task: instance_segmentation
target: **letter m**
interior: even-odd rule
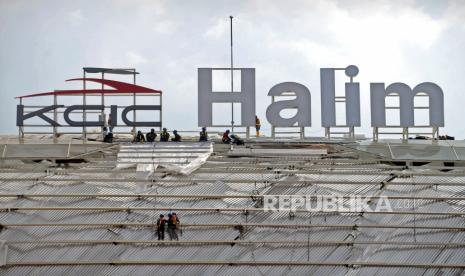
[[[413,90],[407,85],[403,83],[396,83],[390,84],[386,89],[384,83],[370,83],[371,105],[371,115],[372,127],[386,127],[386,109],[385,98],[390,94],[399,94],[400,114],[400,127],[415,127],[414,118],[414,98],[417,93],[426,93],[429,97],[429,126],[434,127],[444,127],[444,98],[442,89],[436,84],[429,82],[425,82],[417,85]]]
[[[255,126],[255,68],[248,68],[238,69],[241,73],[241,92],[227,93],[212,91],[212,72],[216,68],[198,68],[198,126],[213,126],[212,121],[212,103],[241,103],[241,126]]]

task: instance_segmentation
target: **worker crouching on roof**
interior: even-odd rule
[[[133,142],[139,143],[142,142],[142,143],[145,142],[145,138],[141,131],[139,130],[137,133],[137,134]]]
[[[229,144],[231,142],[231,138],[229,136],[230,132],[231,131],[227,130],[223,133],[222,140],[222,142],[226,144]]]
[[[168,214],[168,232],[170,240],[179,240],[178,233],[177,235],[177,230],[180,229],[180,221],[175,212],[171,214]]]
[[[174,130],[173,133],[174,136],[171,140],[171,141],[176,142],[181,142],[181,137],[178,133],[177,130]]]
[[[108,143],[112,143],[113,141],[113,133],[110,131],[109,133],[106,127],[103,127],[103,134],[102,132],[103,138],[103,142]]]
[[[160,134],[160,142],[168,142],[169,140],[170,134],[168,133],[166,128],[163,128],[163,130]]]
[[[154,130],[153,127],[150,132],[146,134],[146,141],[149,142],[155,142],[155,138],[156,140],[157,135]]]
[[[158,220],[157,221],[157,232],[158,240],[164,240],[165,227],[166,223],[166,219],[165,219],[163,214],[160,214],[160,216]]]
[[[231,143],[235,145],[244,145],[244,141],[241,139],[240,138],[238,135],[232,134],[231,137]]]
[[[200,133],[199,142],[204,142],[208,141],[208,134],[206,130],[206,127],[202,127],[202,131]]]

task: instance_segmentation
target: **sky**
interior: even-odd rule
[[[256,114],[262,118],[263,131],[270,131],[265,118],[266,109],[271,102],[268,92],[275,84],[286,81],[298,82],[310,89],[311,97],[312,127],[307,130],[307,135],[320,136],[325,133],[321,125],[319,69],[325,67],[341,68],[353,64],[358,66],[360,73],[354,80],[360,83],[362,126],[355,131],[371,136],[369,101],[370,82],[403,82],[413,87],[422,82],[434,82],[443,89],[445,102],[445,127],[439,131],[461,139],[465,138],[464,110],[465,42],[465,1],[428,0],[376,1],[309,0],[269,1],[263,0],[241,1],[213,0],[209,1],[101,0],[54,1],[0,0],[0,114],[2,118],[0,133],[17,133],[16,120],[16,96],[58,89],[73,89],[65,79],[82,76],[82,66],[135,68],[139,71],[138,84],[163,91],[163,124],[170,129],[197,130],[197,67],[228,67],[230,62],[229,35],[229,16],[234,15],[234,66],[256,68]],[[230,111],[225,111],[218,120],[226,122],[230,120]],[[342,87],[347,78],[340,76],[336,87]],[[421,124],[421,112],[416,118]],[[224,78],[225,88],[230,84]]]

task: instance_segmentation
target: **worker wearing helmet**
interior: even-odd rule
[[[163,131],[160,134],[160,142],[168,142],[169,140],[170,135],[165,127],[164,129],[163,127]]]

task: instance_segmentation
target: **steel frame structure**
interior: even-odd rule
[[[160,132],[162,128],[162,95],[161,91],[156,92],[149,94],[145,93],[141,94],[136,91],[125,93],[119,93],[117,89],[114,93],[103,93],[109,91],[104,89],[105,85],[104,83],[106,74],[123,74],[132,76],[132,84],[136,87],[136,76],[138,73],[135,68],[101,68],[83,67],[82,83],[82,93],[78,94],[71,94],[67,95],[56,89],[53,93],[42,93],[35,95],[30,95],[17,97],[21,106],[26,98],[38,96],[49,95],[53,96],[53,105],[59,105],[59,97],[74,96],[82,96],[82,105],[86,106],[90,97],[99,97],[100,103],[105,108],[100,112],[96,111],[94,112],[85,110],[85,109],[73,112],[82,116],[83,122],[87,122],[87,114],[99,114],[100,118],[107,124],[106,115],[105,111],[111,107],[105,104],[105,98],[110,99],[113,97],[130,97],[132,100],[132,105],[136,105],[138,97],[153,97],[155,101],[154,104],[160,106],[159,116],[160,118],[160,127],[155,127]],[[28,134],[53,134],[53,140],[56,144],[58,135],[63,134],[81,134],[84,141],[86,141],[88,135],[96,132],[88,132],[88,127],[82,126],[82,132],[73,132],[59,131],[59,127],[72,128],[72,126],[52,126],[48,124],[26,124],[18,127],[19,131],[18,138],[23,139]],[[101,93],[86,93],[87,89],[87,82],[89,81],[88,74],[100,74],[102,82],[101,85]],[[130,134],[134,135],[136,129],[135,125],[130,126],[122,125],[115,125],[114,127],[130,127],[132,131],[116,131],[113,133],[124,134]],[[43,108],[45,106],[30,105],[26,105],[23,112],[31,112],[35,111],[39,108]],[[26,128],[52,128],[53,132],[26,131]],[[58,114],[64,113],[55,109],[52,111],[42,113],[53,115],[53,120],[58,122]],[[133,110],[133,122],[137,121],[137,110]],[[126,108],[130,105],[120,106],[119,104],[118,109]],[[103,129],[102,127],[98,133],[102,133]],[[66,104],[63,108],[67,108]]]
[[[169,259],[161,260],[126,260],[114,259],[116,260],[100,261],[96,260],[80,261],[55,261],[51,262],[43,261],[34,261],[8,262],[5,267],[24,266],[85,266],[108,265],[116,266],[139,265],[161,265],[165,266],[169,265],[178,266],[199,266],[203,265],[212,266],[252,266],[256,267],[261,266],[281,266],[285,267],[294,266],[339,266],[355,268],[358,267],[383,267],[424,268],[422,269],[434,268],[465,269],[465,264],[461,263],[454,264],[442,263],[412,263],[398,262],[394,263],[382,262],[339,261],[291,261],[250,261],[228,260],[220,261],[196,259],[186,260],[173,260]]]
[[[433,139],[439,139],[439,127],[431,126],[421,126],[423,125],[408,127],[404,127],[397,125],[388,125],[390,126],[378,127],[373,127],[373,141],[379,141],[381,135],[401,135],[401,139],[404,141],[408,140],[410,134],[417,135],[425,135]],[[413,106],[414,111],[417,110],[429,110],[430,106]],[[419,129],[417,128],[424,129],[431,129],[431,132],[425,132],[411,131],[411,129]],[[400,106],[389,106],[384,108],[388,110],[400,110]],[[420,94],[414,96],[414,98],[423,97],[429,97],[429,95],[422,93],[418,93]],[[399,94],[391,94],[385,97],[395,98],[399,98]],[[383,129],[393,129],[398,130],[395,132],[390,131],[388,132],[383,131]],[[400,129],[402,131],[397,131]]]
[[[92,249],[100,245],[121,249],[138,247],[157,251],[161,248],[185,250],[202,248],[239,246],[250,250],[276,248],[287,250],[328,247],[336,249],[347,248],[365,249],[397,251],[431,249],[441,252],[460,252],[465,246],[463,239],[445,239],[440,234],[437,239],[416,239],[416,235],[429,235],[447,233],[448,237],[465,232],[463,204],[465,197],[453,189],[437,196],[433,193],[425,194],[415,194],[414,188],[427,188],[433,191],[434,187],[465,187],[465,171],[463,166],[453,167],[454,171],[442,172],[437,170],[452,168],[445,166],[431,166],[428,171],[409,170],[417,166],[386,165],[393,160],[387,158],[344,159],[336,154],[334,159],[325,159],[321,156],[289,156],[285,159],[281,156],[233,158],[217,153],[205,165],[189,176],[172,176],[163,169],[158,169],[151,179],[136,179],[134,168],[110,171],[117,162],[113,160],[97,161],[66,168],[40,164],[19,166],[6,164],[0,168],[0,180],[9,190],[0,191],[0,198],[4,203],[0,210],[5,218],[0,224],[2,231],[11,231],[4,242],[15,253],[30,249],[31,255],[42,250],[53,250],[57,247]],[[133,260],[110,257],[102,258],[48,259],[30,258],[6,260],[4,268],[9,269],[30,267],[53,268],[59,266],[163,266],[217,266],[229,267],[242,266],[265,267],[345,267],[352,270],[367,267],[390,268],[453,269],[460,271],[465,269],[465,264],[456,260],[436,259],[430,262],[419,260],[368,260],[330,258],[322,260],[314,256],[305,261],[301,259],[288,260],[228,259],[205,257],[199,254],[199,259],[175,259],[143,257]],[[341,187],[341,197],[348,186],[357,184],[362,198],[380,199],[388,187],[402,187],[413,190],[407,194],[400,193],[388,197],[399,202],[416,201],[412,209],[374,212],[344,211],[310,212],[306,210],[281,210],[285,221],[263,220],[243,220],[244,216],[254,217],[264,209],[244,202],[232,203],[228,207],[211,205],[209,200],[236,199],[246,199],[250,202],[257,202],[266,197],[284,195],[293,191],[280,190],[285,187],[299,188],[312,185],[333,188]],[[153,218],[157,210],[169,212],[173,208],[184,216],[182,227],[196,232],[228,233],[225,239],[207,237],[203,238],[177,241],[158,241],[143,238],[157,226]],[[241,193],[230,194],[204,189],[217,181],[241,185],[238,189]],[[134,237],[122,235],[120,239],[115,236],[99,240],[84,235],[99,232],[142,231],[140,236]],[[275,240],[272,236],[261,239],[249,239],[249,234],[261,233],[262,229],[274,233],[299,233],[298,238],[284,236]],[[43,241],[13,236],[16,228],[18,232],[30,233],[27,228],[50,238]],[[150,183],[156,188],[141,194],[131,193],[132,183]],[[394,239],[372,240],[370,234],[390,229],[395,233]],[[220,214],[226,218],[211,224],[208,220],[199,223],[195,220],[199,214],[204,215]],[[24,190],[25,185],[46,183],[61,190]],[[328,235],[328,240],[320,240],[311,233],[327,233],[341,231],[351,240]],[[74,237],[54,239],[54,234],[61,231],[81,232],[82,241]],[[97,186],[95,190],[80,189],[81,193],[60,188],[81,183],[84,188]],[[430,208],[432,203],[439,203],[450,208],[436,210]],[[264,187],[276,186],[277,190],[267,190],[256,195],[253,186],[259,191]],[[309,177],[309,180],[294,180],[285,178],[294,175]],[[318,190],[306,196],[314,199],[325,194]],[[379,221],[375,218],[396,217],[398,221]],[[16,221],[16,216],[25,217],[30,215],[35,219]],[[65,220],[49,221],[55,215],[65,216]],[[159,153],[169,159],[169,150],[163,149]],[[326,179],[331,176],[349,176],[344,179]],[[362,186],[373,186],[372,195]],[[209,203],[206,207],[197,207],[200,201]],[[241,175],[242,179],[227,178],[232,175]],[[291,214],[295,214],[296,223],[290,221]],[[194,190],[182,190],[187,186],[194,186]],[[89,199],[100,199],[101,203],[95,203]],[[240,228],[245,228],[245,235],[240,234]],[[135,217],[130,219],[125,218],[126,213]],[[351,220],[330,220],[342,217]],[[137,200],[146,204],[133,204]],[[181,187],[181,192],[176,192],[176,187]],[[407,235],[407,240],[397,235]],[[68,203],[76,199],[78,204]],[[102,219],[100,214],[109,214]],[[291,195],[299,196],[299,192],[295,192]],[[367,176],[361,180],[357,176]],[[239,231],[238,239],[233,239]],[[118,192],[123,186],[126,190]],[[31,175],[20,175],[26,172]]]
[[[200,208],[171,206],[167,207],[107,207],[101,206],[79,207],[66,207],[60,206],[38,207],[8,206],[0,206],[0,211],[6,212],[21,211],[112,211],[123,212],[146,211],[169,211],[173,209],[186,212],[192,211],[197,212],[246,212],[271,212],[272,210],[265,208],[258,208],[243,206],[245,207],[234,207],[224,208],[208,207]],[[414,215],[437,216],[465,216],[465,212],[431,212],[409,211],[360,211],[342,210],[338,211],[324,210],[315,210],[297,209],[293,210],[289,209],[277,209],[277,211],[297,213],[328,214],[354,214],[361,215],[365,214],[382,215]],[[434,226],[435,229],[440,229],[440,226]],[[465,230],[465,227],[460,227],[459,229]],[[421,229],[421,226],[415,226],[420,229]]]

